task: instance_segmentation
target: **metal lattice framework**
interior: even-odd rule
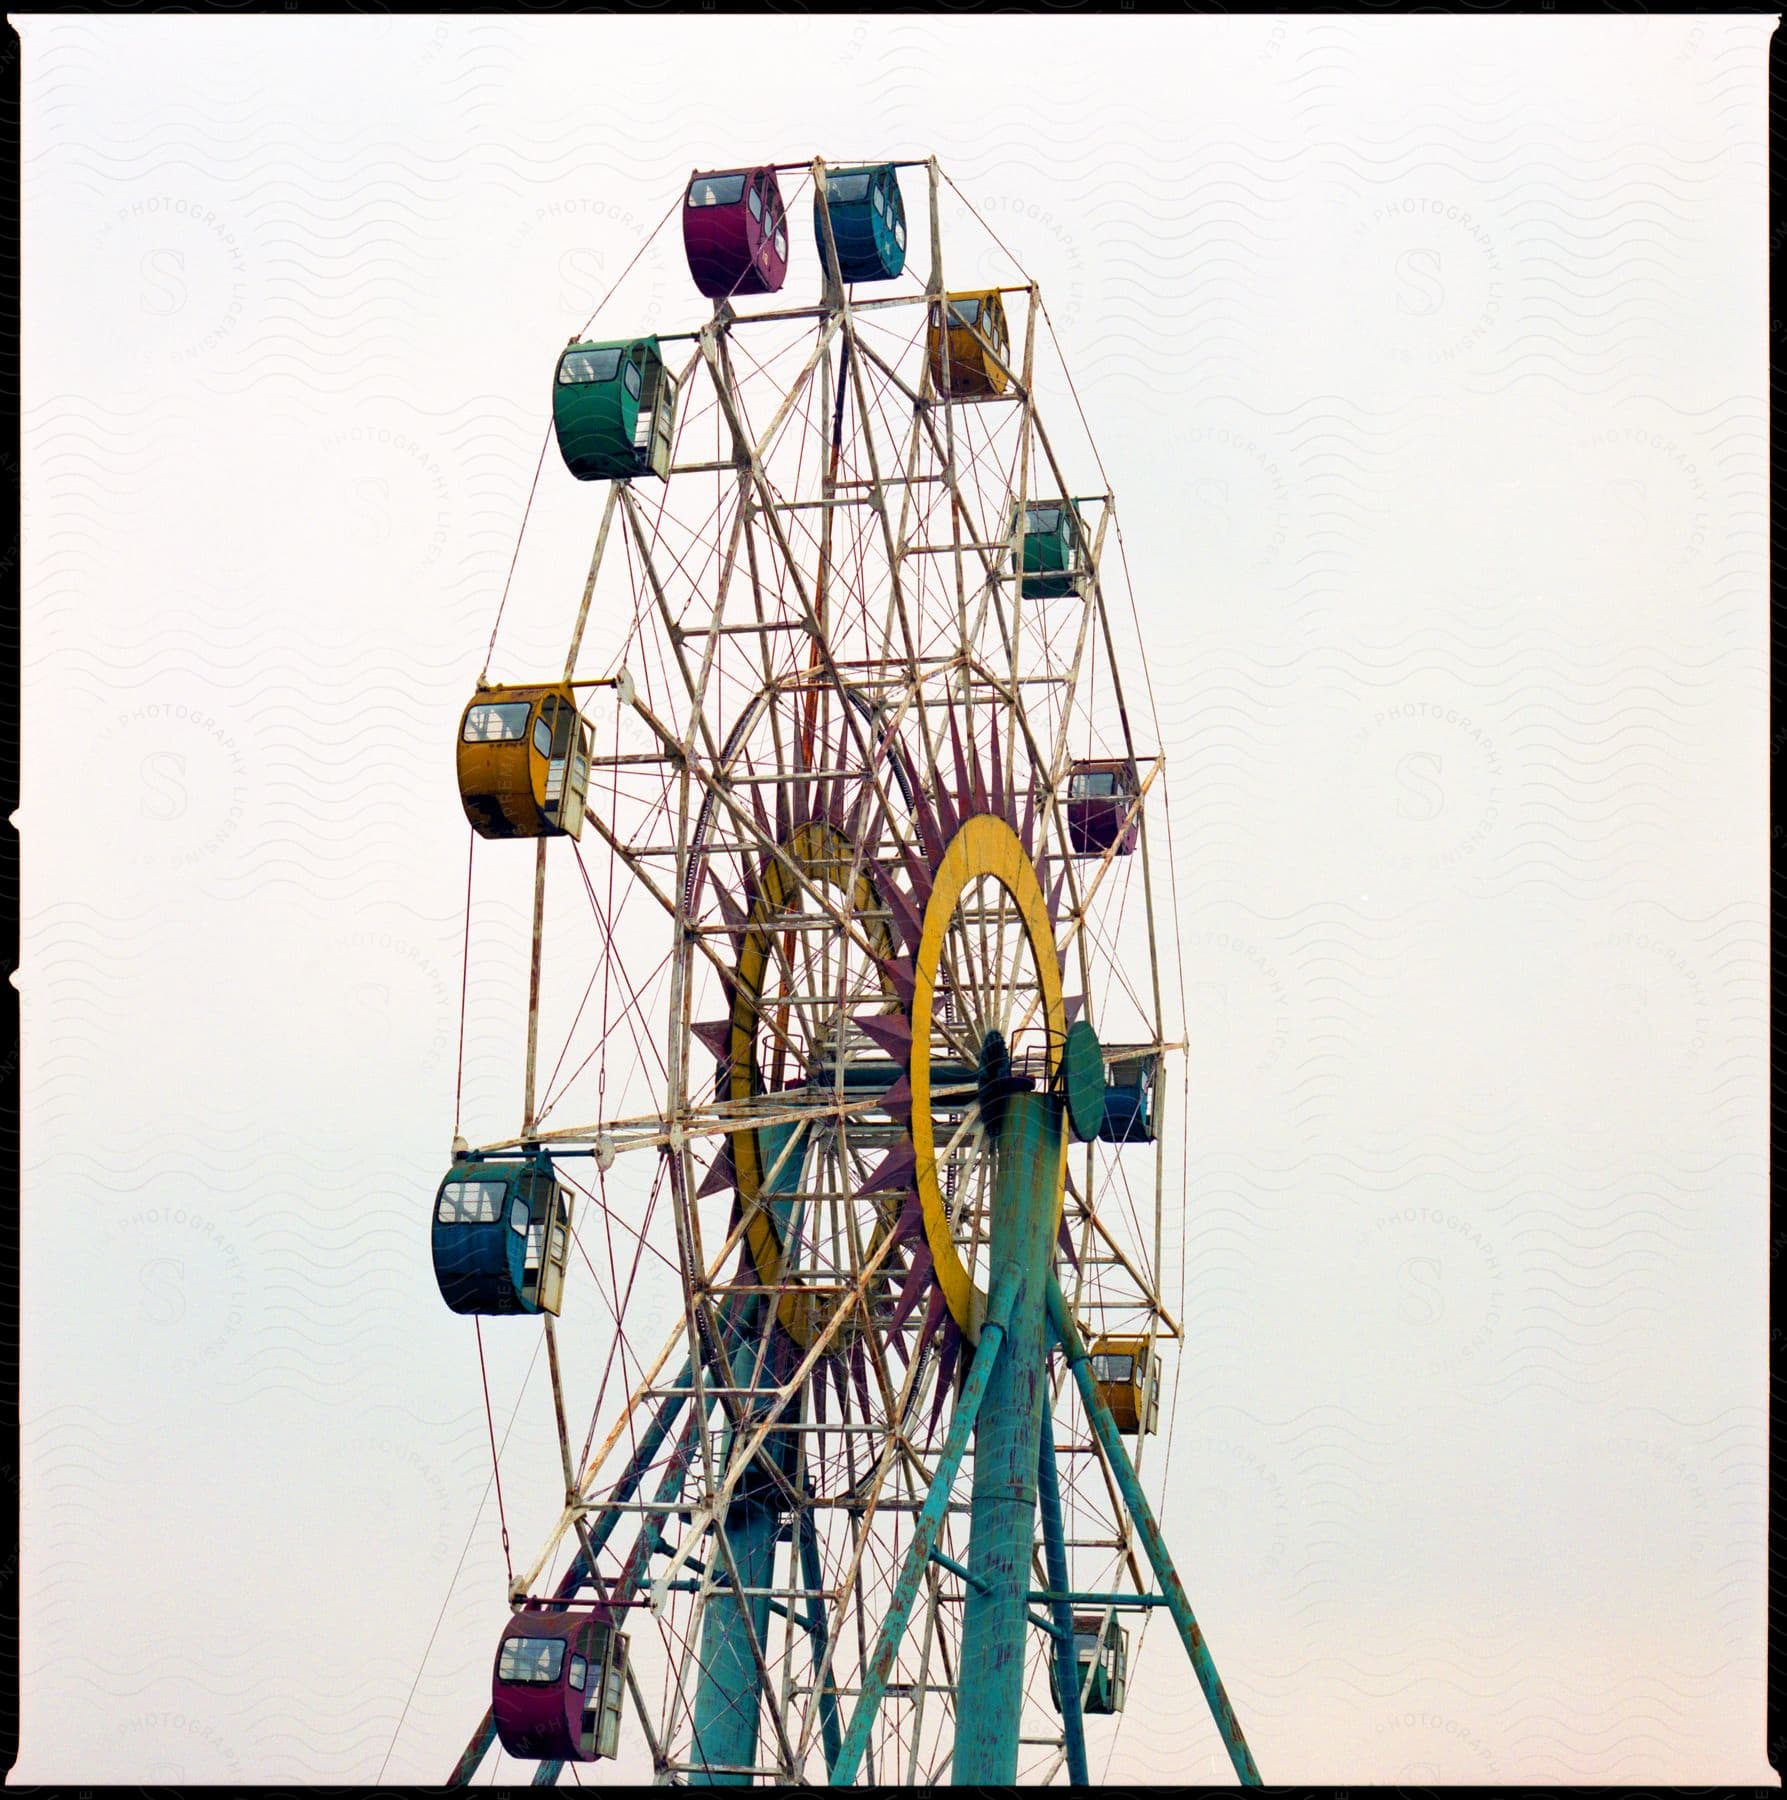
[[[1022,1099],[1023,1155],[1001,1095],[1059,1092],[1068,1026],[1085,1018],[1105,1045],[1155,1058],[1180,1049],[1163,988],[1149,838],[1164,765],[1136,735],[1104,581],[1114,502],[1073,487],[1037,408],[1039,299],[1033,283],[1004,287],[1012,348],[983,347],[1005,391],[952,398],[949,331],[928,354],[927,326],[946,293],[939,217],[945,179],[924,162],[930,267],[860,297],[832,276],[813,305],[719,303],[696,331],[660,338],[681,397],[669,480],[608,483],[565,667],[596,735],[584,838],[555,869],[587,897],[596,948],[586,969],[542,945],[548,845],[538,842],[523,1125],[482,1152],[545,1151],[578,1190],[582,1249],[594,1219],[623,1214],[676,1265],[677,1304],[650,1310],[623,1274],[611,1278],[615,1324],[583,1453],[568,1410],[560,1324],[544,1319],[566,1505],[509,1596],[592,1607],[630,1634],[628,1736],[663,1780],[938,1782],[967,1767],[963,1721],[982,1684],[969,1616],[993,1589],[976,1567],[977,1475],[1001,1368],[1036,1387],[1044,1429],[1027,1467],[1041,1522],[1019,1528],[1016,1660],[991,1706],[1023,1782],[1087,1777],[1072,1610],[1175,1615],[1242,1777],[1258,1779],[1153,1525],[1135,1463],[1145,1439],[1121,1442],[1088,1369],[1085,1341],[1115,1332],[1166,1345],[1180,1330],[1162,1268],[1167,1143],[1071,1142]],[[1075,851],[1067,819],[1071,771],[1093,757],[1132,763],[1135,853]],[[1071,499],[1085,528],[1076,567],[1046,598],[1024,592],[1026,506]],[[1009,1285],[997,1222],[1021,1185],[1054,1292]],[[1011,1347],[1024,1304],[1055,1327],[1026,1364]],[[494,1739],[488,1714],[454,1775],[468,1780]],[[1021,1080],[988,1087],[990,1044]],[[819,206],[823,263],[837,270],[827,207]]]

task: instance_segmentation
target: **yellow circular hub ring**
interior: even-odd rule
[[[932,1112],[931,1040],[936,982],[951,921],[964,891],[979,877],[992,878],[1009,894],[1030,945],[1046,1023],[1050,1076],[1054,1075],[1063,1048],[1066,1025],[1061,976],[1047,903],[1032,862],[1014,828],[996,814],[977,814],[964,821],[944,852],[923,917],[911,1014],[912,1050],[910,1077],[916,1180],[925,1231],[938,1283],[951,1314],[971,1341],[977,1341],[985,1315],[986,1295],[975,1286],[954,1242],[936,1167],[935,1123]],[[1065,1188],[1066,1140],[1064,1133],[1054,1176],[1053,1234],[1059,1230]]]
[[[735,1102],[759,1099],[755,1049],[763,982],[773,951],[774,917],[787,913],[800,888],[780,858],[773,858],[763,867],[738,957],[731,1016],[728,1097]],[[863,921],[870,939],[883,958],[893,955],[892,937],[885,920],[872,916],[884,910],[866,871],[857,871],[853,883],[854,847],[828,822],[818,819],[798,825],[781,851],[812,884],[850,892],[852,909]],[[773,1211],[758,1199],[776,1157],[764,1158],[756,1129],[730,1134],[738,1200],[747,1213],[745,1237],[753,1265],[764,1285],[780,1283],[786,1256]],[[792,1288],[781,1299],[777,1316],[786,1330],[803,1349],[814,1337],[813,1302]],[[787,1151],[797,1164],[805,1161],[804,1145]]]

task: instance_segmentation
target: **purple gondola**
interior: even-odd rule
[[[701,293],[712,299],[767,294],[781,289],[788,267],[788,241],[785,210],[774,168],[759,168],[694,173],[686,193],[682,217],[686,253],[692,277]]]
[[[1139,834],[1139,817],[1130,813],[1139,790],[1134,765],[1127,759],[1084,759],[1073,763],[1068,793],[1068,819],[1071,853],[1077,857],[1101,856],[1110,851],[1127,856],[1135,851]]]
[[[528,1609],[512,1617],[502,1634],[492,1678],[492,1715],[503,1749],[513,1757],[560,1761],[588,1761],[617,1755],[621,1701],[626,1675],[627,1636],[591,1614]]]

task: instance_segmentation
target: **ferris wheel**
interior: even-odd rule
[[[685,333],[572,339],[552,376],[553,434],[565,474],[593,487],[594,545],[558,675],[477,688],[460,719],[456,776],[474,840],[534,839],[534,899],[521,1127],[475,1147],[458,1134],[430,1225],[441,1296],[459,1314],[538,1315],[551,1376],[559,1455],[536,1479],[565,1503],[547,1542],[513,1573],[486,1712],[451,1778],[468,1782],[495,1743],[552,1783],[568,1764],[620,1756],[669,1784],[1088,1781],[1090,1753],[1124,1707],[1137,1635],[1156,1609],[1170,1616],[1241,1781],[1260,1779],[1150,1508],[1160,1379],[1181,1325],[1166,1273],[1165,1060],[1179,1050],[1159,953],[1172,921],[1149,864],[1164,775],[1106,595],[1115,503],[1063,469],[1037,403],[1044,314],[1034,282],[948,289],[940,236],[950,185],[935,161],[831,166],[822,160],[695,173],[677,206],[690,276],[713,310]],[[598,1403],[581,1456],[558,1320],[575,1302],[583,1234],[649,1189],[643,1232],[676,1269],[669,1308],[620,1296],[611,1349],[631,1391]],[[548,867],[588,890],[607,1005],[542,947]],[[654,917],[659,961],[620,955],[617,889]],[[811,205],[813,299],[781,297],[797,255],[789,204]],[[923,193],[927,229],[910,231],[907,190]],[[908,266],[909,236],[928,243],[928,271]]]

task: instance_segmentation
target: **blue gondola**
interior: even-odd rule
[[[435,1272],[443,1299],[454,1312],[489,1316],[560,1312],[571,1226],[571,1196],[555,1176],[548,1155],[513,1163],[467,1159],[454,1163],[437,1191],[432,1222],[432,1247]]]
[[[1155,1091],[1159,1062],[1158,1052],[1108,1055],[1104,1121],[1098,1135],[1101,1141],[1117,1144],[1154,1142],[1156,1137],[1155,1120]]]
[[[847,282],[887,280],[897,277],[903,270],[906,253],[905,215],[896,171],[892,163],[875,166],[827,171],[824,181],[824,208],[817,187],[814,200],[814,230],[822,266],[827,264],[823,211],[828,207],[841,279]]]

